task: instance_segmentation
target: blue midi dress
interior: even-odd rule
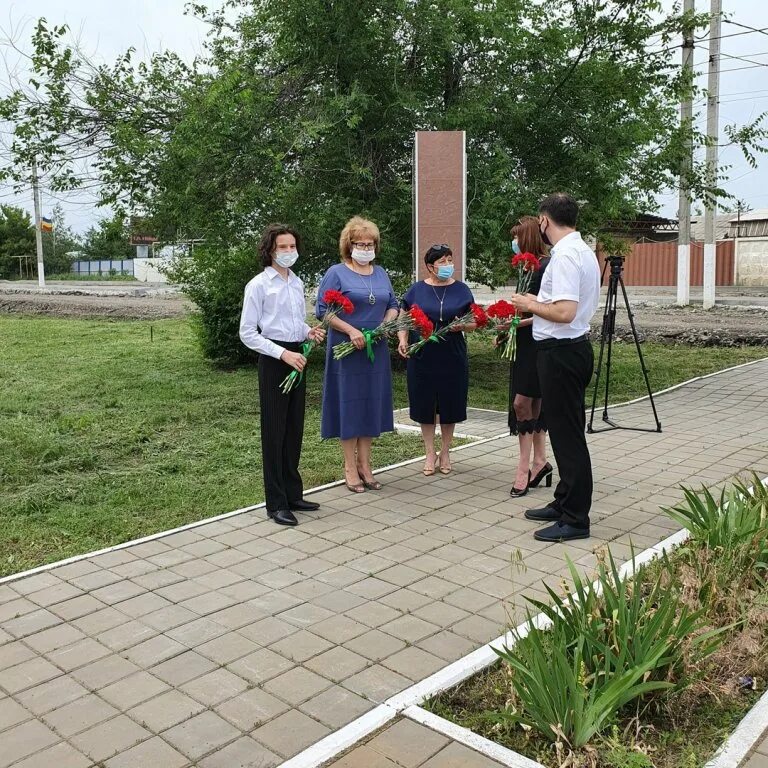
[[[370,362],[365,349],[356,351],[341,360],[333,360],[333,345],[350,340],[348,335],[329,327],[322,401],[321,434],[322,439],[333,438],[378,437],[381,433],[394,430],[392,380],[389,350],[386,339],[373,344],[374,362]],[[371,276],[360,275],[344,264],[336,264],[325,273],[319,287],[315,315],[321,320],[327,310],[322,298],[325,291],[331,289],[339,291],[352,301],[355,310],[350,314],[339,314],[340,319],[361,330],[372,330],[382,323],[387,310],[399,307],[390,279],[383,268],[375,265]],[[372,291],[376,302],[370,305],[369,296]]]
[[[469,376],[466,340],[462,332],[449,332],[444,339],[436,343],[428,343],[417,353],[407,360],[407,381],[411,419],[422,424],[434,424],[438,415],[441,422],[447,424],[466,421]],[[402,305],[405,310],[417,304],[434,324],[436,330],[448,324],[455,318],[465,315],[474,301],[473,295],[465,283],[457,281],[443,287],[434,287],[422,281],[412,285],[404,295]],[[418,339],[418,334],[411,333],[411,344]],[[441,300],[443,321],[440,320]]]

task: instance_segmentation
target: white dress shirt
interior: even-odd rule
[[[540,289],[537,298],[539,302],[547,304],[565,300],[578,302],[576,314],[571,323],[558,323],[533,315],[533,336],[535,340],[577,338],[589,332],[590,321],[598,306],[600,291],[600,272],[595,254],[583,240],[579,232],[572,232],[560,240],[551,250],[551,260],[543,275]]]
[[[283,279],[274,267],[268,266],[246,285],[239,331],[240,340],[248,347],[260,353],[279,359],[285,349],[271,340],[290,342],[302,342],[307,339],[310,328],[306,321],[306,307],[303,284],[300,278],[289,270],[287,280]]]

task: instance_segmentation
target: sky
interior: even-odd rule
[[[155,51],[170,49],[189,61],[202,50],[207,28],[200,20],[184,15],[185,0],[70,0],[32,0],[26,3],[10,0],[10,7],[0,14],[0,37],[12,36],[26,47],[36,19],[42,15],[51,23],[67,23],[80,39],[85,50],[96,61],[111,61],[131,45],[146,56]],[[748,31],[734,24],[723,23],[720,125],[748,123],[768,108],[768,2],[764,0],[722,0],[723,10],[731,21],[766,30],[762,33],[733,34]],[[758,155],[758,168],[751,168],[735,147],[722,147],[719,162],[730,166],[725,188],[752,208],[768,208],[768,154]],[[106,214],[106,210],[96,208],[92,197],[82,192],[63,198],[43,190],[43,215],[47,215],[58,201],[64,207],[67,222],[76,232],[83,232]],[[675,218],[679,199],[675,190],[659,197],[660,214]],[[13,195],[5,189],[0,191],[0,200],[32,211],[31,194]],[[706,86],[707,50],[704,42],[696,49],[694,60],[702,74],[699,85]],[[701,129],[705,128],[705,102],[695,104]],[[696,10],[702,12],[709,7],[709,0],[696,0]],[[672,8],[673,0],[663,0],[665,8]]]

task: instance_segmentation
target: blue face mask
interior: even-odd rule
[[[449,264],[439,266],[437,270],[437,275],[439,279],[445,280],[449,279],[453,276],[454,272],[454,265]]]
[[[511,246],[513,254],[517,255],[521,253],[521,250],[519,245],[517,241],[513,240],[511,244]]]

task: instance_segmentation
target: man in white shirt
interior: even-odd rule
[[[544,508],[526,510],[525,518],[537,521],[547,521],[554,524],[533,533],[537,540],[554,542],[588,537],[593,484],[591,462],[585,435],[585,394],[594,370],[593,350],[588,337],[591,319],[597,309],[600,292],[600,273],[596,257],[575,229],[579,205],[567,194],[554,194],[544,200],[539,207],[539,227],[545,242],[552,246],[550,262],[543,276],[539,296],[515,294],[511,300],[520,312],[533,313],[533,337],[536,342],[537,366],[542,392],[542,411],[546,416],[552,447],[560,476],[553,501]]]
[[[306,307],[302,280],[290,269],[298,258],[298,235],[292,228],[281,224],[270,224],[263,234],[259,249],[264,269],[246,285],[239,332],[241,342],[259,353],[259,388],[262,459],[267,512],[269,517],[281,525],[298,525],[294,511],[312,511],[319,508],[319,504],[304,500],[299,465],[303,435],[306,383],[303,377],[293,389],[283,394],[280,384],[293,369],[302,373],[307,362],[301,348],[306,339],[323,342],[325,331],[320,327],[310,328],[306,321]]]

